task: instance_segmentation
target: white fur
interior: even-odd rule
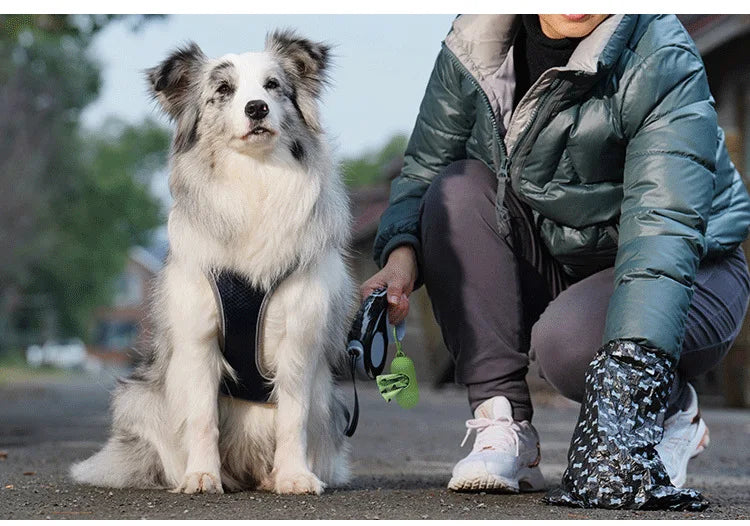
[[[156,289],[152,314],[156,330],[151,364],[141,368],[141,375],[124,381],[113,396],[113,436],[99,453],[72,467],[71,474],[77,482],[116,487],[163,487],[187,493],[259,488],[281,493],[321,493],[327,484],[342,484],[348,479],[348,448],[341,435],[345,424],[331,369],[343,358],[345,335],[355,291],[345,260],[350,219],[345,191],[327,149],[325,136],[307,131],[304,163],[293,157],[284,138],[280,119],[289,117],[289,104],[269,100],[270,113],[264,125],[279,132],[269,139],[241,141],[250,126],[243,112],[246,101],[270,98],[263,90],[263,78],[280,67],[269,52],[221,57],[202,66],[201,90],[210,90],[206,79],[212,65],[231,60],[240,79],[232,101],[222,108],[220,124],[199,122],[197,145],[173,156],[170,181],[176,201],[168,220],[170,254]],[[232,375],[218,347],[218,313],[207,273],[214,269],[232,269],[258,285],[267,287],[296,262],[300,266],[275,289],[267,308],[264,329],[262,365],[273,377],[272,404],[257,404],[217,395],[222,375]]]

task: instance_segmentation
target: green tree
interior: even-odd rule
[[[113,279],[124,266],[129,248],[135,244],[148,244],[150,231],[163,222],[158,201],[148,191],[149,176],[165,165],[170,136],[166,130],[150,121],[138,126],[112,125],[106,132],[84,137],[78,145],[81,163],[66,190],[65,198],[53,200],[46,218],[46,231],[53,239],[51,257],[36,261],[32,266],[34,280],[28,290],[48,294],[58,315],[62,333],[83,335],[92,310],[111,299]]]
[[[356,158],[348,158],[341,161],[341,169],[347,184],[351,187],[355,187],[374,184],[383,181],[383,173],[388,164],[396,158],[402,156],[406,148],[407,138],[404,134],[397,134],[390,138],[385,145],[374,151],[368,152]]]
[[[148,232],[160,221],[157,204],[147,191],[147,172],[153,170],[155,158],[164,164],[168,133],[151,123],[133,127],[114,125],[93,135],[81,131],[80,114],[99,94],[100,70],[87,51],[96,33],[120,15],[0,15],[0,140],[0,348],[3,344],[3,321],[7,327],[13,305],[12,298],[44,297],[46,304],[52,306],[59,321],[59,335],[84,335],[88,317],[95,303],[106,300],[111,280],[120,272],[129,246],[146,240]],[[148,18],[139,16],[126,18],[136,28]]]

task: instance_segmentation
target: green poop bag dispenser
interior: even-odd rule
[[[395,399],[399,406],[406,409],[416,406],[419,400],[419,393],[414,364],[412,360],[403,352],[400,339],[396,327],[392,327],[391,335],[395,344],[397,352],[390,366],[390,374],[382,374],[376,377],[376,382],[381,394],[385,400],[389,402]]]

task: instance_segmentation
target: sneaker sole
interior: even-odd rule
[[[508,493],[531,492],[546,490],[546,483],[542,474],[538,466],[521,469],[517,479],[509,479],[487,473],[483,473],[473,478],[469,478],[463,477],[459,479],[452,477],[447,487],[451,490],[459,492],[479,492]]]

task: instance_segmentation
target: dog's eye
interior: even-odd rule
[[[268,90],[272,90],[278,88],[280,85],[277,79],[273,78],[269,78],[266,82],[264,86],[264,89]]]
[[[217,89],[217,93],[221,94],[222,95],[227,95],[231,93],[233,91],[231,86],[228,83],[224,82],[222,83],[221,83]]]

